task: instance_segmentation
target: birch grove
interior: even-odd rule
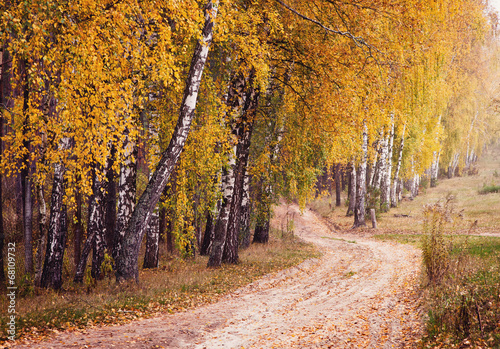
[[[322,190],[335,188],[335,205],[348,198],[347,215],[354,215],[354,227],[364,227],[366,211],[385,212],[398,205],[403,196],[413,198],[429,183],[434,187],[445,176],[474,174],[474,165],[498,129],[495,82],[500,75],[496,66],[484,64],[498,55],[497,30],[484,3],[471,0],[447,0],[422,6],[416,1],[361,0],[355,4],[318,0],[194,1],[86,1],[78,6],[41,0],[27,2],[8,1],[1,5],[0,162],[0,250],[7,240],[21,239],[24,246],[24,273],[34,276],[36,286],[58,289],[63,287],[63,258],[73,263],[76,284],[103,278],[102,265],[111,264],[117,281],[139,280],[139,268],[158,269],[166,258],[162,252],[184,256],[205,255],[208,268],[239,262],[239,249],[270,240],[272,207],[282,199],[297,201],[302,208]],[[348,181],[348,193],[342,189]]]

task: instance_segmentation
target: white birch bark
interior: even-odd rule
[[[398,159],[395,171],[392,189],[391,192],[391,207],[397,207],[399,201],[400,201],[398,193],[399,177],[399,173],[401,168],[404,146],[406,124],[404,124],[401,139],[399,152]]]
[[[365,219],[366,187],[366,171],[367,163],[368,141],[368,131],[367,126],[365,121],[364,125],[362,147],[362,158],[361,162],[359,166],[358,183],[357,191],[356,206],[354,214],[355,218],[354,227],[366,226]]]
[[[235,177],[234,173],[236,165],[236,156],[237,146],[234,144],[232,151],[229,155],[229,162],[227,168],[224,168],[222,176],[222,193],[223,193],[221,206],[217,218],[214,229],[214,240],[212,243],[208,265],[210,267],[215,267],[220,266],[226,241],[228,220],[229,222],[229,216],[235,181]]]
[[[348,216],[350,216],[354,214],[354,212],[356,204],[357,182],[357,177],[355,161],[354,158],[351,163],[350,185],[349,196],[349,205],[348,210],[346,214]]]
[[[44,264],[40,283],[43,288],[49,287],[55,289],[59,289],[62,285],[62,270],[64,250],[65,250],[66,232],[65,226],[66,222],[66,217],[65,208],[63,204],[64,188],[64,176],[66,169],[63,163],[59,162],[54,165],[54,169],[53,184],[51,200],[51,209],[49,221],[49,228],[47,236],[47,243]],[[71,141],[68,137],[64,137],[59,144],[60,151],[64,151],[69,149],[71,145]]]
[[[381,192],[381,208],[384,213],[389,210],[391,203],[391,187],[392,165],[393,146],[394,136],[394,118],[392,115],[391,120],[392,120],[390,132],[388,136],[388,140],[386,162],[385,171],[384,175],[382,179]]]

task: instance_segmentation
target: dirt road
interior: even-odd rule
[[[333,233],[313,212],[308,210],[301,217],[296,206],[279,206],[276,217],[283,217],[287,211],[294,214],[295,233],[305,240],[317,244],[323,253],[321,258],[306,261],[298,266],[266,277],[223,298],[220,302],[181,313],[133,322],[126,325],[90,329],[84,333],[63,333],[49,341],[19,345],[15,348],[246,348],[375,348],[412,347],[421,330],[420,318],[416,295],[420,262],[419,252],[411,246],[382,242],[356,236]]]

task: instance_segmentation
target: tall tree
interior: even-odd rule
[[[135,209],[127,228],[123,241],[123,245],[115,259],[116,267],[116,276],[118,281],[133,279],[138,280],[138,258],[140,245],[154,209],[182,151],[189,132],[196,105],[201,78],[213,36],[213,27],[218,8],[218,0],[208,2],[205,8],[205,23],[202,33],[202,39],[196,45],[188,75],[178,121],[168,147],[164,152],[150,180]]]
[[[65,245],[67,237],[67,215],[66,208],[63,202],[64,192],[65,192],[64,177],[66,170],[65,166],[61,163],[57,163],[54,167],[53,183],[51,199],[51,208],[47,241],[47,246],[41,280],[41,286],[47,288],[60,289],[63,281],[62,276],[63,258],[65,249]],[[70,149],[71,143],[70,139],[66,137],[61,140],[60,147],[61,151],[66,151]]]
[[[357,186],[356,200],[356,204],[354,212],[355,219],[354,223],[354,227],[360,227],[366,225],[365,220],[365,213],[366,191],[366,173],[367,159],[368,137],[368,132],[366,124],[365,120],[362,138],[362,157],[361,162],[359,166],[359,170]]]

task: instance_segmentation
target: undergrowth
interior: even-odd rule
[[[459,216],[455,214],[451,201],[447,200],[444,204],[440,203],[425,207],[424,233],[422,240],[422,255],[426,292],[426,305],[428,313],[427,335],[424,339],[424,347],[448,348],[459,347],[500,347],[500,238],[487,238],[444,234],[445,225],[462,223]]]
[[[484,185],[482,189],[480,191],[479,189],[479,194],[486,195],[484,194],[496,193],[500,193],[500,185]]]

